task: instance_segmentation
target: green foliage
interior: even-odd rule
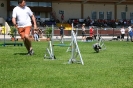
[[[74,64],[69,64],[67,63],[68,61],[71,57],[71,52],[66,52],[66,51],[68,47],[61,47],[55,46],[54,49],[54,53],[57,59],[56,60],[44,59],[44,52],[45,52],[48,45],[48,42],[41,41],[39,42],[34,42],[32,43],[35,53],[35,55],[31,56],[27,56],[25,55],[27,52],[25,47],[17,46],[4,47],[0,46],[0,88],[132,88],[133,86],[133,43],[131,42],[119,41],[105,41],[105,46],[106,44],[107,49],[99,52],[100,53],[97,53],[93,50],[92,45],[96,42],[83,43],[85,42],[78,42],[79,47],[81,52],[84,63],[84,65],[73,63]],[[59,41],[55,41],[54,43],[59,45]],[[65,44],[70,44],[70,42],[65,42]]]
[[[10,35],[11,37],[15,37],[17,29],[16,31],[16,28],[14,26],[10,26],[11,31],[10,29]]]
[[[51,38],[52,28],[53,27],[50,27],[46,26],[46,28],[45,33],[47,38]]]

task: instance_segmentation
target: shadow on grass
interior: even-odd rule
[[[14,55],[29,55],[26,53],[14,53]],[[34,55],[35,55],[35,54],[34,53]]]
[[[27,55],[27,53],[14,53],[14,55]]]
[[[90,52],[89,54],[99,53],[101,52],[97,52],[93,51],[95,52]]]

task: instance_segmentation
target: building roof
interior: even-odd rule
[[[133,4],[133,0],[50,0],[53,2],[66,2],[77,3],[81,3],[86,4],[84,3],[97,4],[117,4],[115,5],[119,4],[123,4],[126,5]]]

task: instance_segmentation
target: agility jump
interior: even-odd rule
[[[104,43],[104,39],[100,36],[98,32],[98,27],[97,29],[97,40],[98,42],[94,44],[93,43],[93,48],[97,53],[101,50],[105,50],[106,48],[105,44]]]
[[[52,24],[52,36],[50,41],[49,42],[48,46],[46,50],[46,53],[44,55],[44,59],[47,58],[48,59],[52,59],[52,60],[56,59],[55,55],[54,54],[54,48],[52,47],[56,46],[69,47],[71,47],[71,57],[68,62],[69,64],[72,63],[82,63],[80,64],[84,65],[84,62],[83,62],[81,54],[77,43],[76,35],[73,30],[73,26],[72,28],[71,35],[72,39],[71,37],[71,45],[61,44],[53,44],[53,38],[54,32],[53,34],[54,27]],[[79,56],[80,60],[76,60],[76,59],[79,54]]]

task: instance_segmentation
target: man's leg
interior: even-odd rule
[[[26,46],[28,49],[29,52],[31,49],[31,41],[29,37],[27,36],[29,35],[25,35],[24,39],[26,39],[24,41]]]
[[[84,33],[82,31],[82,41],[84,41]]]
[[[26,48],[29,53],[30,48],[29,50],[29,47],[27,45],[25,38],[23,38],[23,41]]]
[[[28,54],[32,55],[31,54],[32,49],[31,45],[31,41],[29,36],[31,27],[29,26],[30,27],[20,28],[19,27],[18,31],[20,35],[23,40],[25,46],[28,52]]]
[[[25,33],[24,38],[25,40],[24,41],[29,53],[30,53],[31,56],[33,53],[32,45],[31,44],[31,40],[29,36],[30,36],[30,34],[31,26],[27,26],[29,27],[25,27]]]
[[[84,40],[84,36],[82,34],[82,42]]]
[[[22,39],[27,50],[28,52],[29,49],[25,41],[25,40],[24,36],[25,32],[23,27],[19,28],[18,29],[18,33],[20,34],[21,38]]]
[[[61,36],[61,42],[64,43],[63,37],[63,33]]]
[[[131,38],[131,42],[133,42],[133,36],[129,37]]]
[[[60,34],[60,43],[62,43],[62,34]]]
[[[31,41],[29,37],[31,27],[30,26],[28,27],[22,28],[24,27],[18,28],[18,31],[23,41],[26,48],[28,52],[28,55],[32,55],[34,53],[31,46]]]

